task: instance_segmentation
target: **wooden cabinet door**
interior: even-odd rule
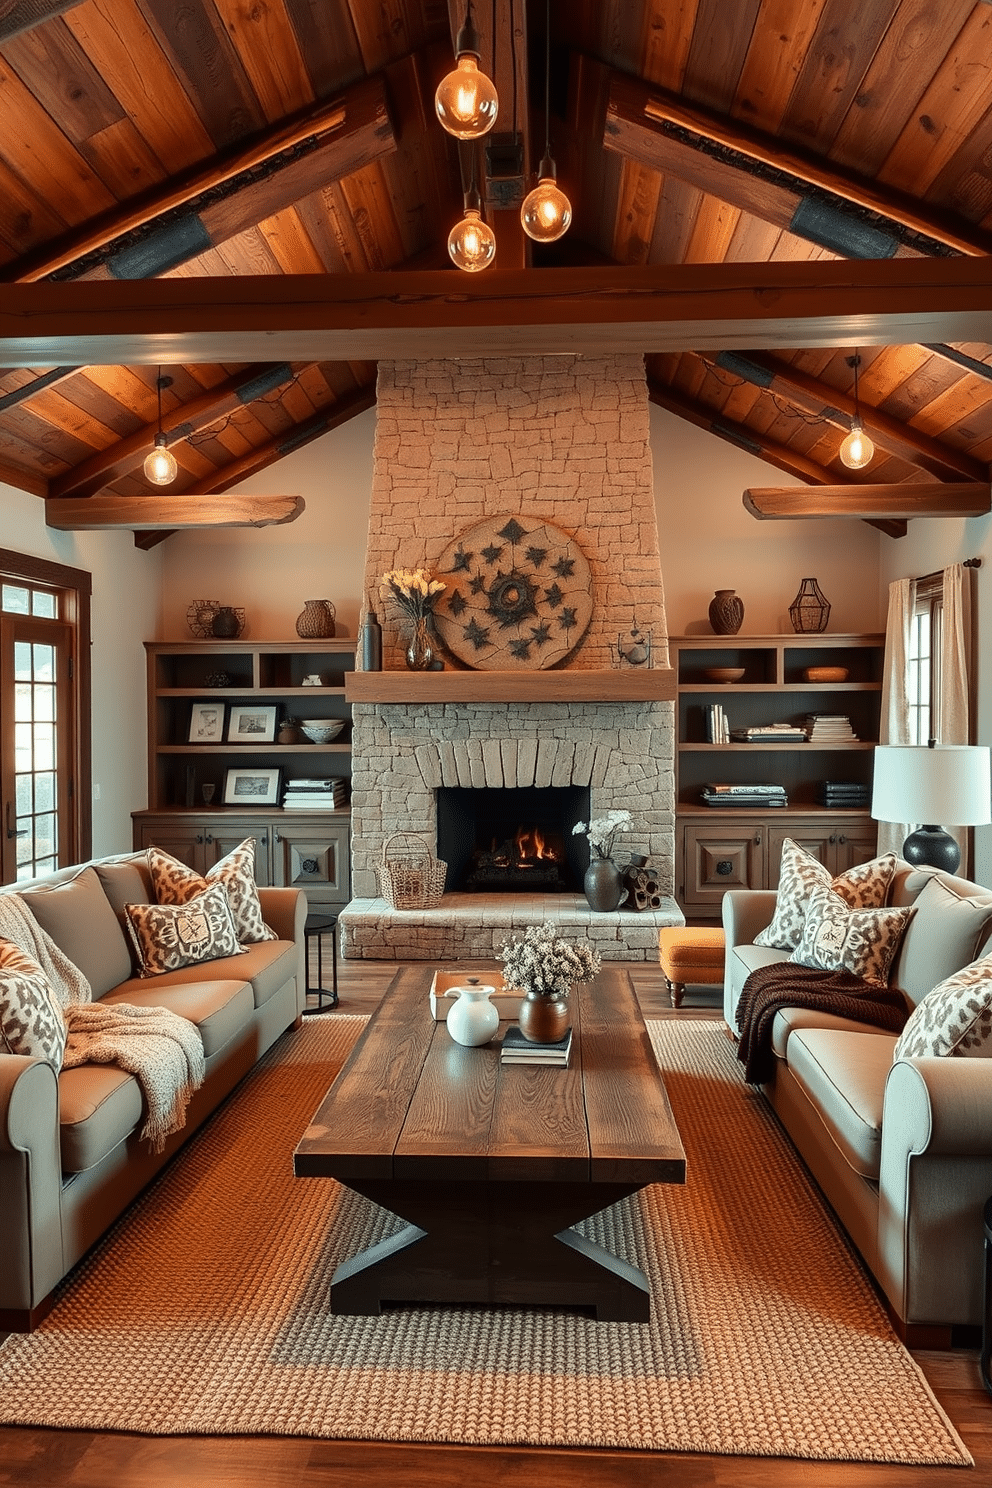
[[[276,884],[304,889],[313,905],[342,906],[350,897],[350,834],[347,822],[321,820],[319,816],[306,816],[300,821],[280,822],[274,833],[273,880]]]
[[[875,821],[855,818],[849,821],[839,821],[834,828],[834,852],[833,873],[840,873],[857,865],[870,861],[877,853],[877,826]]]
[[[685,823],[682,853],[684,905],[698,912],[708,908],[717,912],[724,893],[730,889],[763,887],[764,881],[767,828],[753,819],[749,822],[725,822],[710,824]]]
[[[765,887],[778,889],[781,863],[782,846],[785,839],[791,839],[812,856],[817,858],[832,873],[838,871],[834,868],[835,854],[834,838],[835,827],[821,820],[808,823],[794,822],[788,826],[777,826],[768,828],[767,880]]]
[[[272,825],[249,820],[229,821],[214,819],[205,832],[205,851],[207,867],[212,867],[247,838],[254,838],[256,846],[255,859],[255,882],[264,887],[272,882],[270,851],[270,840],[273,834]]]
[[[143,820],[139,825],[137,847],[141,849],[156,846],[197,872],[203,874],[208,866],[206,840],[207,829],[203,823],[178,822],[165,817],[160,819]]]

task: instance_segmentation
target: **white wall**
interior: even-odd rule
[[[652,404],[651,431],[656,501],[669,633],[674,634],[709,633],[708,604],[717,588],[735,588],[746,608],[741,634],[793,633],[788,610],[804,577],[814,576],[832,607],[827,628],[840,634],[884,629],[884,611],[879,608],[878,583],[879,543],[892,541],[861,521],[758,521],[743,508],[742,493],[746,487],[797,486],[801,484],[756,457]]]
[[[237,488],[248,493],[303,495],[307,508],[294,522],[260,529],[236,528],[174,534],[164,545],[163,588],[157,638],[172,640],[188,636],[187,609],[194,600],[210,599],[246,608],[246,638],[282,640],[295,637],[295,621],[308,597],[330,599],[336,607],[337,635],[356,635],[362,597],[364,563],[368,529],[375,413],[372,409],[297,451]]]
[[[990,685],[988,659],[992,656],[992,517],[967,519],[920,519],[910,522],[907,537],[900,539],[883,539],[881,551],[880,586],[883,603],[887,603],[887,585],[895,579],[932,573],[949,564],[980,556],[984,561],[975,578],[977,653],[977,705],[976,738],[980,744],[992,745],[992,689]],[[983,885],[992,887],[992,826],[975,829],[975,859],[972,876]]]
[[[130,811],[147,804],[147,775],[144,638],[154,634],[162,563],[160,548],[146,553],[135,548],[131,532],[58,533],[44,524],[44,504],[39,498],[1,484],[2,520],[0,546],[92,573],[92,727],[93,783],[100,786],[100,799],[93,802],[93,854],[99,855],[130,850],[132,839]]]

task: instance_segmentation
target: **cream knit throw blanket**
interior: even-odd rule
[[[205,1065],[202,1042],[195,1024],[165,1008],[93,1002],[90,985],[81,971],[66,957],[16,894],[1,894],[0,899],[0,934],[38,962],[63,1008],[69,1033],[62,1066],[70,1068],[89,1063],[112,1063],[135,1075],[141,1085],[148,1114],[141,1136],[148,1139],[156,1151],[162,1151],[167,1137],[184,1126],[189,1099],[204,1079]]]

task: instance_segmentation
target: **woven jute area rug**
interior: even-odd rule
[[[849,1247],[760,1097],[743,1084],[726,1035],[715,1022],[675,1020],[650,1024],[689,1161],[685,1187],[656,1186],[586,1222],[590,1236],[644,1268],[653,1289],[650,1324],[605,1323],[561,1310],[397,1308],[377,1319],[331,1317],[326,1300],[336,1264],[399,1227],[394,1217],[327,1180],[295,1180],[291,1153],[364,1020],[334,1014],[308,1020],[302,1031],[284,1037],[187,1149],[72,1276],[51,1316],[34,1335],[10,1338],[0,1349],[0,1415],[7,1423],[153,1433],[262,1434],[484,1444],[580,1445],[918,1464],[969,1464],[972,1459],[889,1324]]]

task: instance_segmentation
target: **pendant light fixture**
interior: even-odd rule
[[[546,2],[545,128],[545,150],[538,172],[538,184],[525,198],[521,207],[521,222],[524,230],[532,240],[542,243],[550,243],[562,237],[571,223],[572,209],[568,198],[556,183],[556,169],[550,147],[550,0]]]
[[[848,364],[854,368],[854,394],[855,412],[851,420],[850,433],[843,439],[839,452],[842,463],[850,469],[859,470],[865,468],[872,460],[875,450],[873,442],[864,430],[859,408],[858,391],[858,371],[860,364],[860,355],[856,353],[853,357],[847,358]]]
[[[498,98],[494,84],[487,75],[479,71],[480,49],[479,36],[474,25],[472,0],[468,0],[465,21],[456,38],[456,67],[443,78],[436,91],[435,106],[438,119],[445,130],[459,140],[473,140],[482,137],[493,127],[498,113]]]
[[[176,478],[178,471],[177,462],[166,446],[166,436],[162,428],[162,390],[172,385],[173,379],[168,376],[162,376],[160,367],[156,381],[158,408],[158,431],[155,436],[154,447],[144,459],[143,468],[146,478],[155,485],[164,486],[171,484]]]
[[[471,179],[468,187],[464,189],[464,170],[462,178],[464,193],[464,216],[451,231],[448,238],[448,252],[455,266],[466,272],[478,272],[489,266],[495,257],[496,241],[494,232],[482,218],[480,195],[475,183],[475,156],[473,147]]]

